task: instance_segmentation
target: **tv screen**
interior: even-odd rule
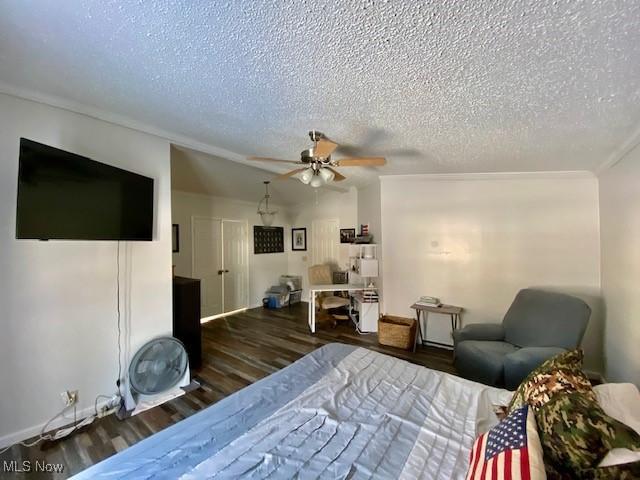
[[[16,227],[16,239],[118,240],[152,240],[153,218],[153,179],[111,166],[30,140],[21,138],[20,145]]]

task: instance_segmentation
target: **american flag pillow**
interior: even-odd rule
[[[470,456],[470,464],[466,480],[531,480],[546,479],[541,445],[533,412],[528,405],[516,409],[500,423],[486,433],[481,435],[475,440]]]

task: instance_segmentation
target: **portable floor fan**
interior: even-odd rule
[[[187,353],[182,343],[173,337],[161,337],[152,340],[141,347],[133,357],[130,363],[127,377],[124,383],[124,399],[122,416],[134,415],[186,393],[181,387],[187,387],[190,383],[190,373]]]

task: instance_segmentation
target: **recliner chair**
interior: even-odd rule
[[[522,289],[516,296],[501,324],[471,324],[462,329],[454,331],[454,344],[455,366],[462,377],[482,383],[512,390],[534,369],[546,360],[559,353],[578,347],[581,342],[591,314],[591,308],[579,298],[564,294],[535,289]]]

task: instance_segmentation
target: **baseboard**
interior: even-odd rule
[[[222,318],[239,313],[243,312],[247,310],[247,308],[241,308],[236,310],[215,315],[201,318],[201,319],[200,323],[203,324],[213,320],[216,320]]]
[[[0,437],[0,448],[3,448],[39,435],[48,422],[43,422],[43,423]],[[49,423],[49,427],[46,433],[73,424],[73,419],[65,415],[60,417]],[[92,405],[76,412],[76,416],[78,421],[95,414],[94,406]],[[107,404],[108,400],[104,400],[97,403],[98,411]],[[69,408],[67,412],[73,415],[73,409]]]

